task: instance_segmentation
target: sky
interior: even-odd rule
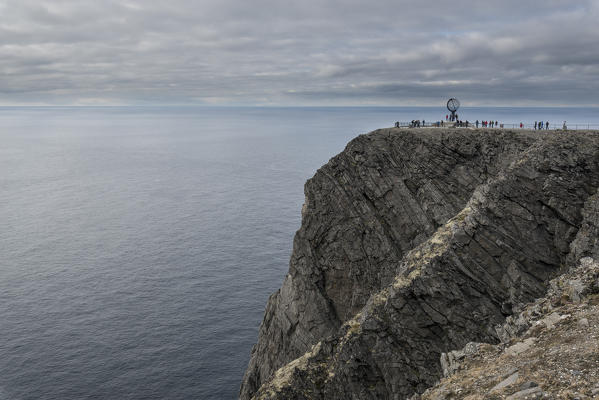
[[[599,0],[453,0],[291,0],[0,0],[0,105],[310,105],[319,106],[364,105],[437,105],[450,97],[458,97],[464,106],[599,106]]]

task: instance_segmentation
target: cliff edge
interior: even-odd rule
[[[440,355],[463,347],[470,342],[500,343],[501,338],[496,326],[546,292],[548,281],[597,249],[597,215],[584,208],[599,186],[599,132],[548,132],[454,129],[385,129],[362,135],[350,142],[344,151],[329,161],[306,184],[301,227],[295,236],[289,271],[281,289],[271,296],[241,389],[240,399],[403,399],[424,391],[444,376]]]

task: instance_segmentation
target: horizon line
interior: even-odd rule
[[[185,107],[204,108],[441,108],[445,109],[445,103],[438,105],[271,105],[245,105],[202,104],[112,104],[94,105],[90,104],[86,105],[78,104],[71,105],[67,104],[59,104],[55,105],[47,104],[39,104],[35,105],[23,104],[4,105],[0,104],[0,108],[125,108],[129,107],[142,108],[162,107],[167,108]],[[463,105],[459,108],[557,108],[599,108],[599,105],[518,105],[514,106],[502,105]]]

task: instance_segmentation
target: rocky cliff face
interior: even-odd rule
[[[271,296],[241,389],[241,398],[314,399],[402,399],[424,391],[442,377],[440,355],[472,341],[498,343],[499,337],[494,327],[526,303],[544,294],[546,282],[568,264],[597,251],[598,209],[584,206],[599,187],[599,133],[516,132],[457,129],[384,129],[356,138],[306,183],[302,225],[295,238],[289,271],[281,289]]]
[[[414,395],[410,400],[434,400],[457,399],[477,400],[574,399],[585,400],[599,398],[599,263],[590,257],[583,257],[564,274],[550,281],[549,290],[545,296],[528,305],[518,314],[507,318],[505,323],[496,327],[502,342],[496,345],[477,343],[468,343],[465,348],[442,355],[441,360],[445,377],[436,385],[426,390],[422,396]]]

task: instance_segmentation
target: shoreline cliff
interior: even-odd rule
[[[441,355],[463,348],[468,342],[501,343],[501,336],[496,327],[546,292],[549,281],[578,263],[580,257],[599,257],[599,246],[591,228],[598,226],[597,213],[589,211],[589,199],[596,197],[599,184],[599,132],[552,132],[452,129],[383,129],[355,138],[305,184],[306,201],[302,210],[302,226],[295,235],[289,271],[281,289],[270,297],[240,392],[240,399],[404,399],[427,390],[443,377]]]

